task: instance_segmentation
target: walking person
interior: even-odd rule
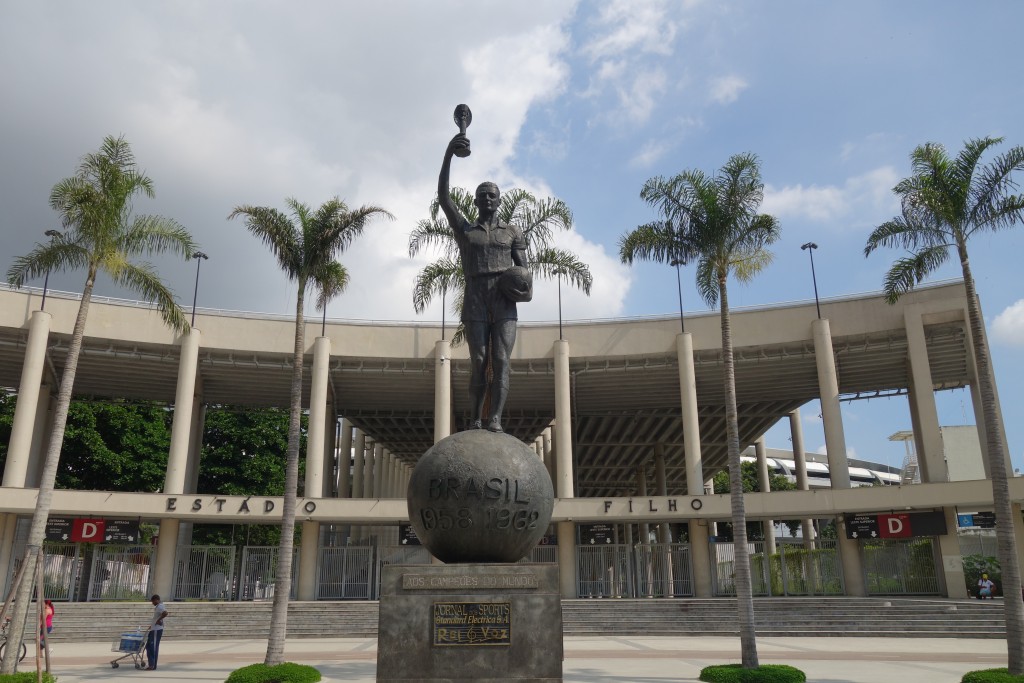
[[[157,666],[159,647],[164,629],[164,619],[168,613],[159,595],[153,595],[150,600],[154,607],[154,611],[153,616],[147,636],[146,645],[146,653],[148,665],[145,670],[155,670]]]
[[[47,598],[44,602],[44,623],[45,631],[41,631],[41,642],[43,647],[46,648],[46,636],[53,631],[53,622],[55,613],[55,609],[52,601]]]

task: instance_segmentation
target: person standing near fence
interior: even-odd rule
[[[159,595],[153,595],[150,600],[154,607],[154,611],[146,642],[146,652],[148,665],[145,670],[155,670],[157,666],[159,647],[164,629],[164,619],[168,613]]]

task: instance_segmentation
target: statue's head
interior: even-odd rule
[[[482,212],[487,213],[493,213],[497,211],[500,200],[500,191],[497,185],[493,182],[487,181],[479,185],[475,193],[474,205]]]

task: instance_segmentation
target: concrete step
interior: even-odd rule
[[[1002,602],[930,599],[824,598],[754,598],[756,633],[766,636],[859,636],[1005,638],[1005,626]],[[709,599],[580,599],[563,601],[563,632],[568,635],[739,635],[736,601],[731,598]],[[271,602],[168,602],[167,639],[214,639],[267,636],[272,606]],[[153,608],[147,603],[56,603],[54,641],[110,641],[121,633],[147,627]],[[287,633],[292,637],[376,637],[379,604],[374,601],[346,601],[342,602],[290,602]]]

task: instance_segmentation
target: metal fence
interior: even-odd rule
[[[692,572],[692,562],[689,544],[639,544],[634,549],[636,573],[636,594],[640,597],[685,597],[694,595]]]
[[[320,547],[318,554],[318,570],[316,590],[316,599],[370,599],[374,564],[374,548],[370,546],[344,546],[340,547]]]
[[[622,544],[605,544],[607,545],[576,546],[577,566],[577,595],[581,597],[635,597],[633,566],[633,559],[630,547]]]
[[[68,601],[73,599],[75,582],[79,574],[81,561],[79,543],[45,543],[43,548],[44,552],[43,568],[44,584],[44,598],[56,601]]]
[[[958,533],[958,540],[962,556],[979,555],[985,557],[997,557],[997,541],[994,530],[987,530],[970,533]]]
[[[721,542],[711,541],[710,546],[710,557],[713,564],[712,571],[713,595],[718,596],[731,596],[736,595],[735,581],[735,547],[733,542]],[[769,582],[768,563],[765,556],[763,541],[748,543],[752,592],[756,596],[764,596],[769,594]]]
[[[802,546],[791,544],[779,544],[777,553],[771,556],[769,564],[771,595],[843,595],[845,590],[837,541],[833,540],[818,539],[815,549],[806,549]]]
[[[178,546],[175,559],[173,597],[177,600],[227,600],[231,598],[235,565],[235,546]]]
[[[911,539],[880,539],[863,542],[862,548],[863,552],[866,591],[870,595],[930,594],[940,594],[940,584],[937,572],[936,548],[932,538],[915,538]]]
[[[245,546],[243,550],[239,574],[237,596],[237,600],[268,600],[274,597],[277,562],[278,546]],[[290,598],[294,599],[297,592],[299,554],[296,548],[293,556]]]
[[[87,601],[139,601],[148,599],[151,589],[152,574],[150,566],[153,548],[149,546],[99,545],[94,547],[88,580]]]

